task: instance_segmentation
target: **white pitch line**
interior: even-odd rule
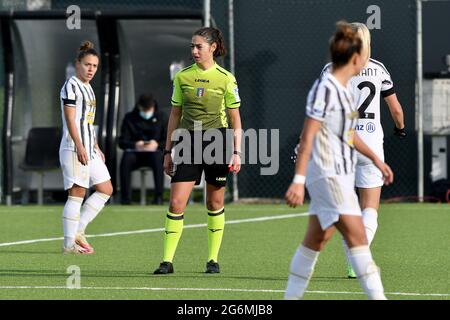
[[[218,291],[241,292],[260,292],[279,293],[283,293],[285,290],[261,289],[248,289],[226,288],[169,288],[147,287],[91,287],[69,288],[65,286],[0,286],[0,289],[50,289],[87,290],[130,290],[153,291]]]
[[[146,291],[205,291],[228,292],[246,292],[269,293],[284,293],[284,290],[268,289],[261,289],[217,288],[169,288],[147,287],[91,287],[69,288],[65,286],[0,286],[0,289],[56,289],[79,290],[124,290],[122,291],[130,290],[137,291],[135,290]],[[450,294],[426,293],[414,293],[392,292],[385,292],[386,295],[416,296],[448,297],[450,297]],[[365,292],[331,291],[306,291],[306,293],[317,294],[342,294],[349,295],[353,294],[358,295],[365,295]]]
[[[308,212],[304,213],[288,214],[281,215],[260,217],[254,218],[242,219],[226,221],[225,224],[234,224],[251,222],[255,222],[275,220],[281,219],[301,217],[308,216]],[[89,235],[85,236],[91,238],[98,237],[108,237],[126,235],[148,233],[156,232],[160,232],[164,231],[164,228],[156,228],[152,229],[148,229],[129,231],[109,233]],[[55,241],[65,239],[62,237],[55,238],[49,238],[29,240],[20,241],[14,242],[0,243],[0,247],[28,244],[43,242]],[[207,226],[207,224],[193,224],[184,226],[185,229],[194,228],[198,228]]]

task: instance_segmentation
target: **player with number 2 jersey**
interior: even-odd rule
[[[356,128],[358,136],[375,152],[378,157],[384,161],[383,141],[384,135],[381,123],[380,100],[382,96],[389,108],[394,124],[394,134],[403,140],[406,136],[403,111],[395,93],[393,82],[389,72],[382,63],[370,57],[370,33],[367,27],[361,23],[351,23],[360,35],[364,45],[369,51],[369,59],[367,65],[355,76],[349,81],[349,89],[358,108],[359,117]],[[363,220],[369,245],[371,244],[378,226],[377,220],[381,191],[381,187],[384,183],[381,171],[364,155],[357,153],[357,163],[355,173],[355,184],[359,192],[360,205],[362,209]],[[331,63],[325,66],[321,74],[321,78],[331,71]],[[349,263],[347,269],[349,279],[356,276]],[[349,258],[348,248],[344,240],[344,247]]]

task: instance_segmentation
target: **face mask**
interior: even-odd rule
[[[141,111],[139,113],[142,118],[146,120],[148,120],[153,116],[154,112],[152,111],[147,112]]]

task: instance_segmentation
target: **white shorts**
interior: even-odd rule
[[[310,215],[317,215],[319,221],[322,229],[326,230],[339,220],[339,215],[354,215],[361,216],[361,211],[356,193],[354,187],[354,175],[343,175],[341,176],[331,177],[320,179],[307,186],[308,191],[311,198],[309,210]]]
[[[374,188],[383,186],[384,182],[382,172],[372,163],[370,164],[360,165],[356,165],[355,180],[355,186],[359,188]]]
[[[78,160],[76,152],[69,150],[60,150],[59,154],[60,158],[60,162],[62,170],[64,182],[64,189],[67,190],[71,188],[75,184],[85,188],[102,183],[111,179],[110,175],[106,166],[100,156],[96,153],[94,153],[94,159],[90,160],[86,166],[82,165]]]

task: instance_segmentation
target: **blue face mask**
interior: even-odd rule
[[[149,120],[153,115],[154,113],[153,111],[143,112],[145,111],[140,111],[139,113],[141,117],[145,120]]]

